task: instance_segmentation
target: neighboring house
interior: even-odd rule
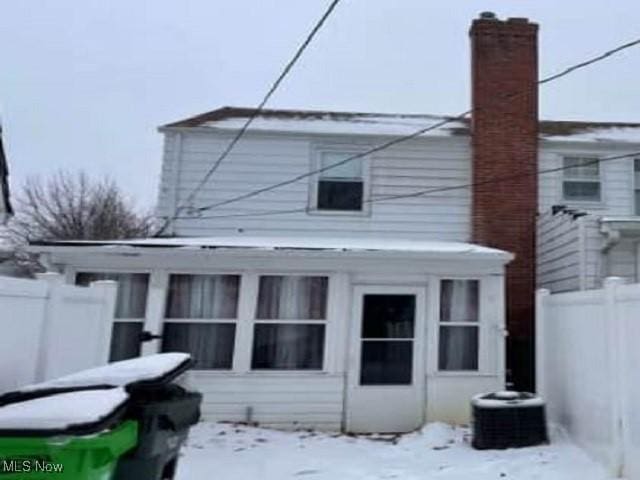
[[[577,133],[559,139],[567,146],[544,152],[541,161],[542,168],[553,168],[559,165],[576,166],[545,179],[541,176],[541,187],[546,189],[548,199],[538,220],[537,257],[537,282],[539,287],[555,292],[601,288],[606,277],[619,276],[630,282],[640,282],[640,124],[585,124]],[[579,166],[594,159],[612,157],[637,152],[638,156]]]
[[[471,28],[474,121],[455,121],[413,139],[271,191],[196,214],[188,209],[170,227],[166,238],[105,242],[43,242],[32,247],[52,269],[64,271],[69,282],[84,284],[101,277],[120,280],[117,317],[112,344],[112,359],[161,350],[190,350],[199,361],[193,378],[204,394],[204,417],[220,420],[245,420],[281,426],[313,426],[361,431],[406,431],[432,420],[467,422],[470,395],[505,387],[505,315],[509,332],[507,353],[511,376],[520,390],[532,388],[536,216],[560,204],[570,204],[601,189],[600,205],[628,205],[634,191],[624,193],[613,172],[633,164],[631,159],[603,164],[601,182],[614,182],[594,188],[594,174],[576,159],[634,151],[631,142],[615,140],[616,125],[537,121],[537,26],[524,19],[499,20],[485,13]],[[193,207],[215,204],[304,174],[442,120],[439,116],[265,110],[196,197]],[[182,204],[253,111],[227,107],[161,127],[165,139],[158,215],[169,216]],[[564,165],[572,164],[573,170],[537,176],[537,170]],[[487,182],[516,172],[526,174],[510,181]],[[606,139],[595,141],[588,135],[594,128]],[[138,337],[145,330],[148,341],[141,347]],[[430,194],[410,196],[428,189]]]

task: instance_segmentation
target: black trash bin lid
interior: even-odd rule
[[[85,390],[74,392],[60,393],[33,399],[0,407],[0,437],[43,437],[65,435],[83,435],[94,434],[112,427],[121,421],[124,415],[129,395],[123,388],[113,388],[109,389]]]
[[[0,396],[0,406],[56,394],[86,390],[104,389],[116,387],[122,387],[131,392],[137,389],[160,387],[167,384],[190,368],[194,363],[190,355],[185,353],[160,353],[111,363],[107,365],[74,373],[60,378],[26,387]]]

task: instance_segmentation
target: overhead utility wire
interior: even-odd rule
[[[195,197],[230,153],[241,138],[292,69],[336,7],[341,0],[333,0],[301,44],[275,81],[271,86],[261,101],[251,114],[238,132],[230,142],[187,198],[182,206],[178,205],[175,210],[173,215],[169,217],[156,234],[156,236],[162,233],[179,214],[185,206],[189,206],[193,201]]]
[[[445,187],[440,187],[422,190],[405,194],[393,195],[364,200],[364,203],[374,203],[405,198],[419,197],[449,191],[469,188],[491,184],[501,183],[537,175],[551,173],[573,168],[575,166],[562,166],[537,171],[532,173],[522,173],[489,178],[481,181]],[[308,208],[297,208],[297,209],[265,211],[261,212],[206,216],[182,217],[195,220],[204,219],[229,218],[256,216],[265,216],[278,215],[292,213],[307,212]],[[586,161],[580,166],[587,166],[620,159],[629,158],[640,157],[640,151],[635,152]]]
[[[254,197],[263,193],[295,183],[306,178],[345,164],[352,161],[386,149],[398,144],[420,136],[423,134],[455,121],[463,120],[469,114],[474,111],[471,109],[454,116],[448,117],[437,123],[418,130],[408,135],[399,137],[374,147],[366,151],[355,154],[335,163],[298,175],[287,180],[234,197],[194,209],[195,213],[210,210],[239,201]],[[577,64],[568,67],[560,72],[544,78],[537,82],[540,86],[559,79],[581,69],[603,60],[621,51],[640,44],[640,38],[631,42],[626,43],[597,56]],[[505,96],[505,101],[527,94],[527,91]]]

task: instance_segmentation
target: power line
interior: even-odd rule
[[[333,0],[328,7],[298,48],[293,56],[269,89],[261,101],[248,118],[241,128],[187,198],[183,205],[190,205],[203,186],[205,185],[220,165],[233,149],[238,142],[275,92],[297,62],[338,4],[341,0]],[[155,236],[160,235],[179,214],[183,207],[178,205],[172,217],[168,218],[164,225],[158,231]]]
[[[462,120],[474,110],[468,110],[454,116],[448,117],[437,123],[418,130],[408,135],[396,138],[365,151],[348,157],[332,164],[298,175],[287,180],[218,202],[194,209],[197,212],[210,210],[239,201],[248,199],[266,192],[280,188],[355,160],[391,147],[398,144],[418,137],[423,134],[455,121]],[[568,67],[558,73],[546,77],[538,81],[538,85],[546,84],[561,78],[581,69],[603,60],[621,51],[640,44],[640,38],[614,48],[580,63]],[[529,92],[524,91],[518,93],[505,96],[504,100],[511,100]]]
[[[463,189],[515,180],[522,178],[566,170],[575,166],[564,166],[540,170],[530,173],[522,173],[495,177],[481,181],[451,186],[420,190],[418,191],[405,194],[393,195],[365,200],[364,203],[373,203],[414,197],[427,196],[431,194]],[[308,208],[297,208],[297,209],[265,211],[261,212],[223,215],[184,217],[177,217],[183,219],[206,219],[229,218],[255,216],[265,216],[278,215],[292,213],[307,212]],[[624,154],[585,161],[581,166],[587,166],[627,158],[640,157],[640,151]]]

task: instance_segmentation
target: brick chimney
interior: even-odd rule
[[[488,179],[521,172],[529,175],[516,180],[474,187],[472,197],[472,234],[474,242],[510,251],[517,256],[507,268],[507,323],[509,334],[507,345],[507,366],[511,380],[519,390],[533,390],[534,291],[535,287],[535,220],[537,209],[537,164],[538,106],[537,25],[523,18],[513,18],[503,21],[490,12],[483,12],[470,28],[472,68],[472,168],[473,182],[482,182]]]

